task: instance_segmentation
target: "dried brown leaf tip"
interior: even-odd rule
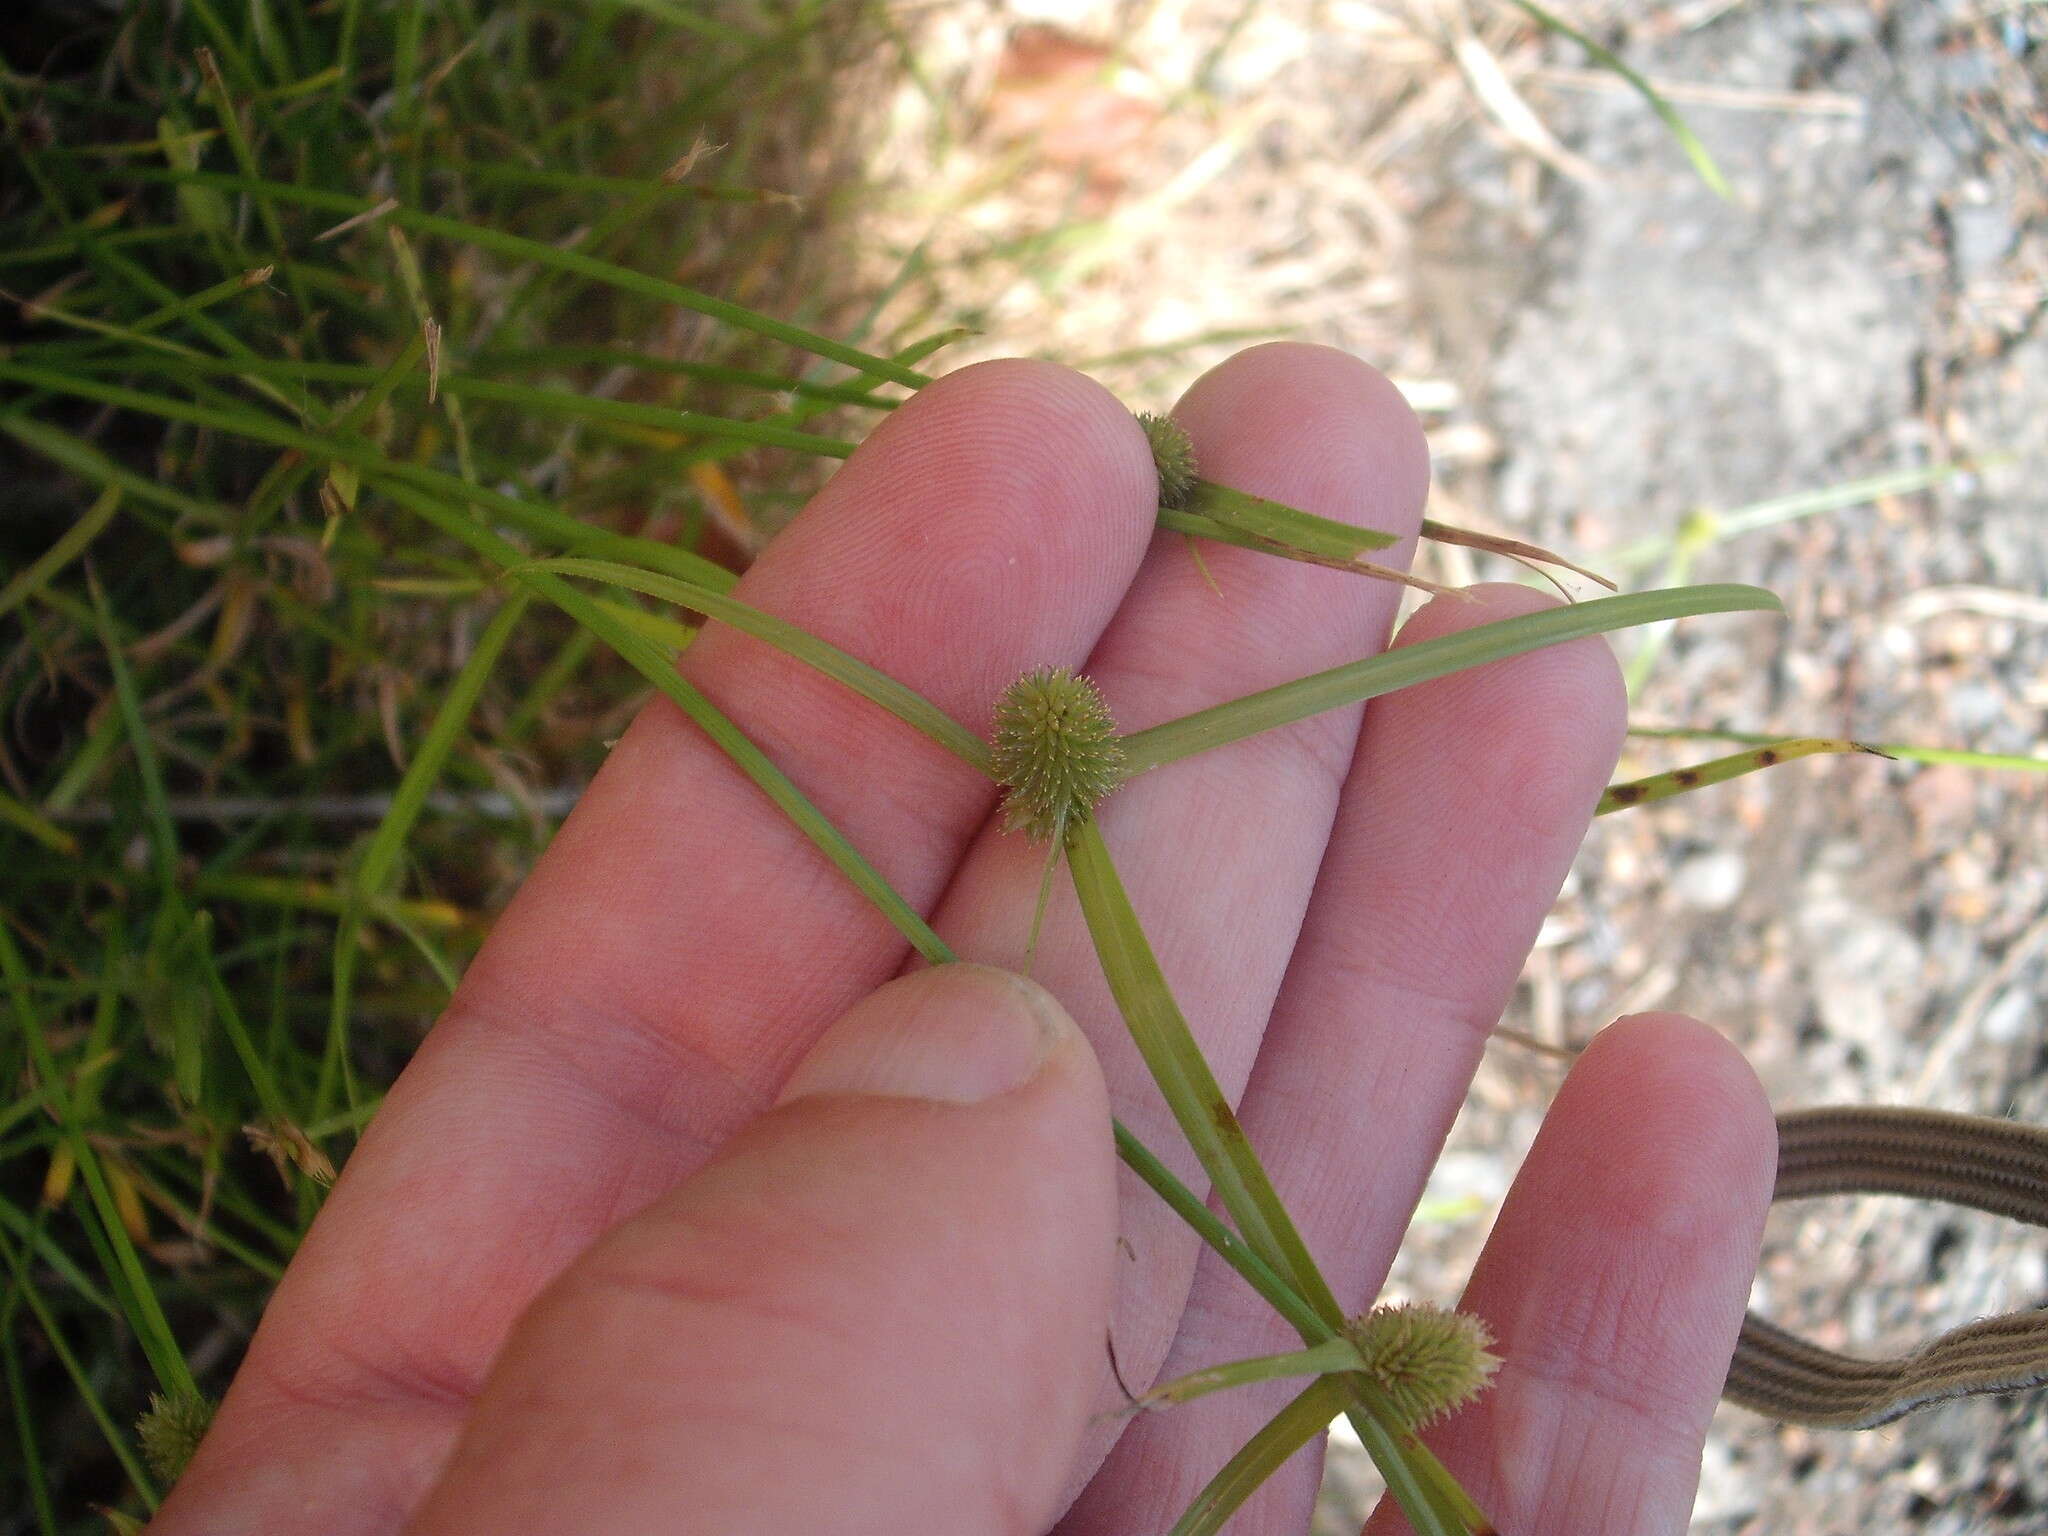
[[[991,756],[994,775],[1005,788],[1005,830],[1022,830],[1035,842],[1066,838],[1092,815],[1095,805],[1124,779],[1126,755],[1107,706],[1094,682],[1065,668],[1041,668],[1026,674],[1008,688],[996,705]]]
[[[1487,1350],[1493,1339],[1483,1322],[1475,1317],[1424,1303],[1379,1306],[1348,1324],[1347,1332],[1358,1350],[1367,1372],[1405,1425],[1412,1429],[1424,1427],[1477,1397],[1501,1361]]]
[[[1149,412],[1136,415],[1151,448],[1158,480],[1160,505],[1177,510],[1184,506],[1198,479],[1198,474],[1193,443],[1186,429],[1170,417]]]

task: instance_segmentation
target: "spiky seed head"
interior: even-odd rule
[[[1168,416],[1147,412],[1136,415],[1151,448],[1158,480],[1160,504],[1170,508],[1178,508],[1184,505],[1198,478],[1194,448],[1190,435],[1180,424]]]
[[[1487,1350],[1493,1338],[1478,1317],[1419,1303],[1381,1306],[1349,1323],[1347,1333],[1359,1350],[1367,1374],[1374,1380],[1404,1423],[1411,1429],[1424,1427],[1477,1397],[1501,1361]]]
[[[211,1400],[189,1391],[170,1394],[152,1394],[148,1407],[137,1420],[137,1430],[144,1456],[152,1470],[166,1484],[174,1484],[181,1475],[211,1423],[216,1405]]]
[[[1007,791],[1005,830],[1022,830],[1035,842],[1048,842],[1057,834],[1071,835],[1092,815],[1095,805],[1121,782],[1126,757],[1107,706],[1094,682],[1065,668],[1040,668],[1024,675],[1008,688],[996,705],[991,757],[994,774]]]

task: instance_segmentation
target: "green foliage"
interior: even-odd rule
[[[35,1475],[0,1495],[0,1522],[40,1530],[105,1530],[90,1506],[146,1514],[233,1361],[188,1354],[206,1338],[244,1336],[361,1127],[549,828],[553,786],[585,779],[646,679],[594,633],[665,673],[692,631],[628,587],[604,591],[574,617],[498,573],[539,553],[621,562],[719,594],[829,461],[922,376],[913,365],[848,344],[824,234],[859,123],[827,83],[869,57],[879,13],[815,0],[735,0],[708,23],[695,6],[589,3],[127,4],[11,15],[0,89],[0,607],[0,1082],[0,1289],[12,1433]],[[485,560],[464,539],[492,526],[520,542]]]

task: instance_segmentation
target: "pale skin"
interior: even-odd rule
[[[1131,1385],[1298,1342],[1257,1297],[1113,1161],[1111,1110],[1199,1188],[1199,1176],[1121,1028],[1069,890],[1056,892],[1029,983],[979,965],[924,970],[901,938],[672,705],[657,699],[635,720],[507,913],[355,1153],[266,1314],[210,1437],[152,1528],[155,1533],[644,1532],[1141,1533],[1165,1530],[1212,1473],[1296,1387],[1231,1391],[1167,1413],[1121,1416],[1105,1342]],[[1370,1305],[1479,1057],[1618,756],[1624,703],[1612,654],[1596,639],[1497,663],[1155,770],[1103,805],[1103,829],[1168,978],[1338,1297]],[[1087,669],[1129,730],[1379,649],[1397,602],[1388,584],[1207,545],[1212,589],[1179,536],[1153,534],[1154,475],[1137,423],[1100,387],[1052,365],[1009,361],[946,376],[893,414],[747,575],[738,594],[899,677],[979,732],[1003,686],[1038,664]],[[1660,1014],[1605,1031],[1570,1074],[1462,1302],[1489,1322],[1506,1362],[1491,1391],[1429,1438],[1505,1533],[1679,1533],[1752,1273],[1775,1160],[1771,1113],[1741,1057],[1701,1024]],[[754,640],[712,624],[681,664],[970,962],[1020,966],[1044,855],[997,826],[994,786],[891,717]],[[1429,478],[1420,429],[1387,381],[1343,354],[1287,343],[1247,351],[1198,380],[1177,409],[1208,477],[1330,516],[1413,534]],[[1257,1536],[1305,1531],[1318,1468],[1297,1456],[1230,1527]],[[1445,633],[1547,601],[1499,585],[1425,607],[1401,638]]]

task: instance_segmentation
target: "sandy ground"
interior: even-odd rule
[[[1965,466],[1936,485],[1708,541],[1690,579],[1760,581],[1786,597],[1791,622],[1733,619],[1682,629],[1639,666],[1639,721],[1856,736],[2022,754],[2048,752],[2048,344],[2048,12],[2001,4],[1680,4],[1568,12],[1672,93],[1729,178],[1731,199],[1710,192],[1642,102],[1505,6],[1173,0],[1127,6],[1075,3],[905,7],[901,23],[920,76],[893,99],[869,163],[883,187],[861,237],[897,286],[887,317],[909,334],[965,317],[985,334],[951,357],[1037,352],[1088,366],[1138,407],[1156,406],[1248,336],[1284,332],[1347,347],[1399,379],[1431,427],[1439,515],[1550,541],[1592,560],[1677,532],[1686,519],[1887,473]],[[1506,1024],[1566,1046],[1625,1011],[1670,1006],[1701,1014],[1743,1045],[1780,1107],[1865,1100],[2048,1118],[2041,997],[2048,974],[2048,779],[2029,774],[1823,758],[1595,827]],[[1724,1408],[1708,1454],[1694,1528],[1705,1532],[2037,1531],[2048,1527],[2048,1418],[2036,1396],[1952,1405],[1864,1435],[1805,1433]],[[1754,1300],[1778,1319],[1848,1349],[1894,1351],[1971,1315],[2048,1302],[2048,1265],[2037,1238],[1986,1218],[1874,1199],[1775,1214]],[[1454,1295],[1562,1069],[1505,1043],[1490,1053],[1394,1279],[1404,1293]],[[1376,1487],[1360,1452],[1336,1443],[1319,1530],[1353,1530]],[[1642,744],[1646,768],[1714,755],[1713,743]],[[1663,558],[1616,568],[1636,584],[1663,584]],[[1468,561],[1427,571],[1469,580]]]

